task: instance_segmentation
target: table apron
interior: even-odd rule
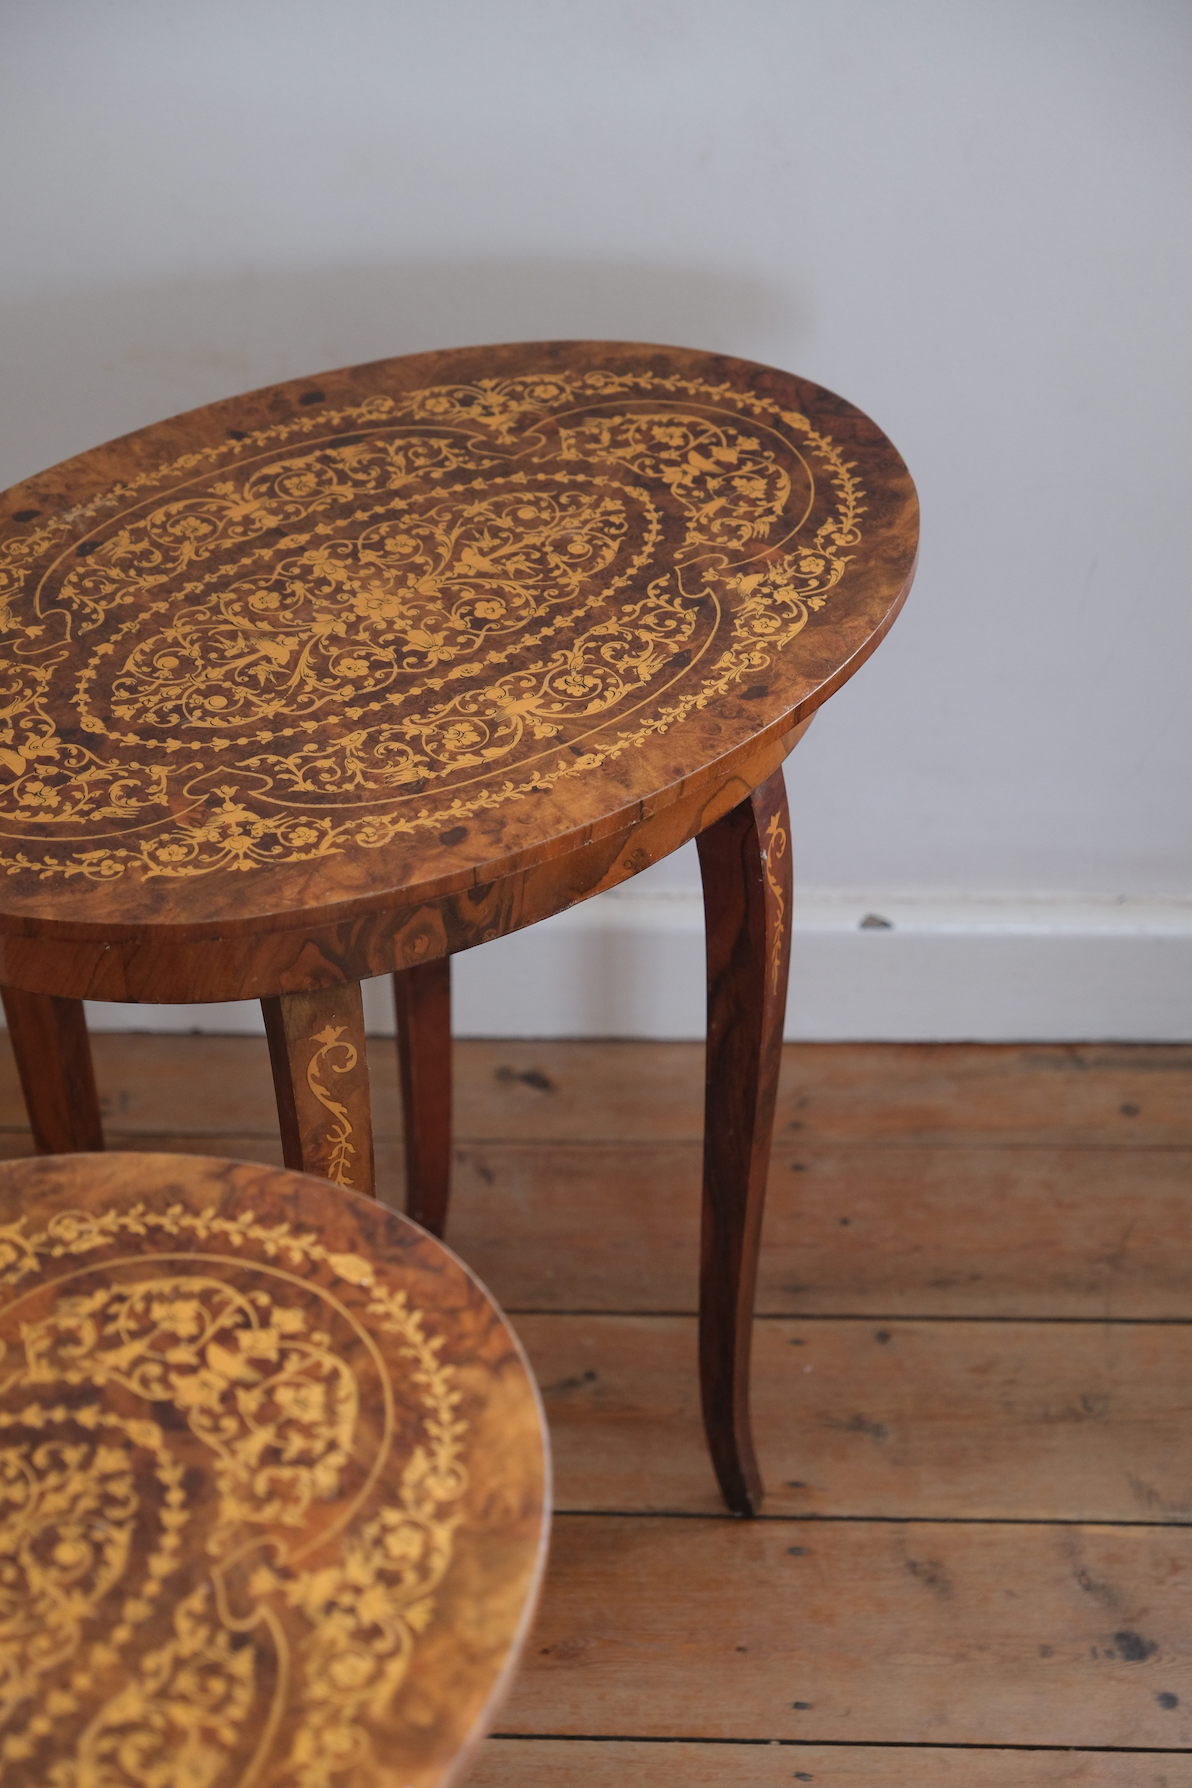
[[[620,884],[678,849],[744,800],[777,768],[810,726],[811,716],[782,738],[769,741],[722,780],[707,784],[619,832],[535,866],[450,895],[355,916],[244,935],[178,940],[151,935],[122,941],[0,934],[0,985],[56,996],[126,1003],[214,1003],[316,990],[414,966],[511,934]]]

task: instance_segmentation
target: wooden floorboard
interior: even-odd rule
[[[700,1433],[695,1364],[701,1053],[693,1044],[457,1043],[455,1192],[448,1237],[512,1313],[541,1381],[555,1445],[558,1517],[543,1606],[512,1698],[468,1779],[483,1788],[732,1788],[802,1781],[856,1788],[1192,1788],[1192,1048],[789,1045],[785,1053],[755,1327],[754,1404],[768,1499],[762,1521],[739,1524],[720,1513]],[[109,1145],[281,1160],[264,1040],[121,1034],[95,1039]],[[401,1121],[391,1040],[370,1043],[381,1195],[402,1200]],[[31,1148],[12,1061],[0,1047],[0,1158]]]
[[[500,1730],[517,1733],[801,1740],[809,1742],[1185,1747],[1192,1743],[1192,1529],[947,1523],[823,1522],[561,1515],[554,1524],[551,1568],[539,1616]]]
[[[1192,1150],[955,1146],[950,1142],[931,1147],[832,1146],[774,1151],[756,1303],[762,1315],[1192,1318]],[[460,1139],[449,1237],[510,1310],[694,1310],[698,1272],[699,1144],[479,1144]]]
[[[583,1741],[492,1739],[468,1779],[468,1788],[626,1788],[790,1788],[792,1783],[815,1783],[818,1788],[1191,1788],[1192,1759],[1179,1756],[1009,1749],[826,1746],[768,1743],[744,1745],[689,1742]]]
[[[768,1515],[905,1518],[924,1512],[956,1520],[1192,1521],[1192,1326],[1176,1325],[807,1322],[776,1320],[755,1325],[754,1404]],[[543,1392],[555,1452],[555,1506],[563,1511],[720,1511],[701,1435],[694,1318],[534,1316],[516,1319]]]
[[[838,1143],[963,1139],[966,1143],[1192,1149],[1192,1050],[1181,1046],[793,1045],[785,1046],[775,1133],[779,1148],[826,1139]],[[470,1041],[455,1044],[457,1133],[466,1139],[636,1143],[699,1140],[702,1114],[702,1045],[689,1043]],[[97,1079],[107,1115],[130,1128],[270,1132],[275,1122],[265,1039],[111,1033],[96,1040]],[[375,1123],[381,1134],[400,1129],[392,1039],[370,1040]],[[24,1127],[19,1089],[7,1051],[0,1079],[0,1128]],[[184,1047],[187,1072],[176,1071]]]
[[[1090,1144],[1100,1147],[1192,1147],[1192,1052],[1178,1046],[834,1045],[786,1045],[775,1126],[779,1146],[813,1140],[938,1141],[950,1133],[972,1142]],[[702,1045],[696,1044],[499,1042],[459,1044],[461,1134],[508,1140],[528,1132],[549,1140],[601,1141],[611,1135],[623,1142],[699,1139],[702,1113]]]

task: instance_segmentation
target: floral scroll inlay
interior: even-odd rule
[[[771,948],[771,968],[772,992],[777,995],[782,962],[786,915],[785,910],[786,903],[782,884],[774,873],[772,865],[781,860],[787,849],[787,836],[776,814],[771,814],[766,827],[763,861],[765,877],[774,905],[773,938]]]
[[[347,1171],[349,1159],[356,1151],[350,1140],[353,1130],[346,1105],[335,1100],[325,1085],[318,1079],[316,1071],[322,1062],[337,1052],[344,1055],[343,1062],[328,1060],[328,1065],[335,1074],[349,1073],[357,1066],[358,1052],[349,1041],[341,1041],[345,1027],[328,1026],[309,1040],[320,1046],[308,1064],[306,1075],[307,1083],[314,1096],[335,1121],[327,1137],[329,1152],[326,1177],[336,1184],[350,1188],[354,1183]]]
[[[801,414],[759,395],[644,370],[541,375],[435,388],[298,417],[143,475],[64,523],[46,522],[0,548],[0,628],[9,627],[0,691],[0,862],[9,874],[51,878],[185,878],[381,848],[400,837],[429,834],[596,768],[759,679],[832,595],[859,540],[860,488],[839,447]]]
[[[369,1753],[365,1721],[392,1708],[450,1562],[466,1476],[454,1370],[440,1360],[441,1343],[403,1292],[378,1281],[367,1259],[333,1252],[314,1235],[243,1214],[136,1206],[57,1216],[40,1231],[25,1219],[0,1231],[0,1281],[15,1297],[54,1261],[74,1264],[47,1313],[5,1320],[6,1350],[0,1358],[0,1767],[38,1764],[49,1788],[252,1788],[287,1711],[295,1735],[271,1761],[269,1781],[285,1788],[336,1788]],[[404,1461],[347,1489],[361,1411],[358,1378],[318,1319],[349,1320],[318,1274],[355,1289],[360,1317],[405,1364],[418,1427]],[[189,1489],[199,1460],[217,1489],[214,1504],[193,1505]]]

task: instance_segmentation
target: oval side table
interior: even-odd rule
[[[0,612],[6,621],[0,744],[0,982],[37,1146],[57,1151],[103,1147],[81,1001],[263,1001],[286,1163],[370,1191],[373,1155],[359,980],[393,971],[407,1124],[408,1210],[437,1233],[445,1220],[450,1133],[448,956],[574,905],[697,838],[707,914],[708,1030],[700,1359],[705,1430],[728,1506],[748,1515],[762,1496],[747,1412],[750,1318],[785,997],[790,929],[790,836],[781,765],[817,709],[866,659],[891,625],[914,575],[918,508],[907,468],[875,424],[841,398],[794,376],[728,357],[634,344],[546,343],[424,354],[321,375],[214,404],[80,455],[0,497]]]
[[[196,1783],[208,1788],[441,1788],[457,1779],[507,1689],[534,1607],[546,1552],[548,1466],[541,1403],[518,1342],[477,1280],[433,1237],[377,1203],[283,1170],[205,1158],[118,1154],[44,1158],[0,1169],[0,1775],[13,1788],[59,1783]]]

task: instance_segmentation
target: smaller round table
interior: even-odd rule
[[[47,1158],[4,1167],[0,1182],[0,1771],[7,1788],[59,1783],[176,1784],[194,1788],[425,1788],[455,1780],[506,1690],[534,1608],[545,1556],[549,1467],[541,1405],[519,1343],[478,1281],[443,1245],[382,1205],[292,1172],[208,1158],[113,1154]]]

